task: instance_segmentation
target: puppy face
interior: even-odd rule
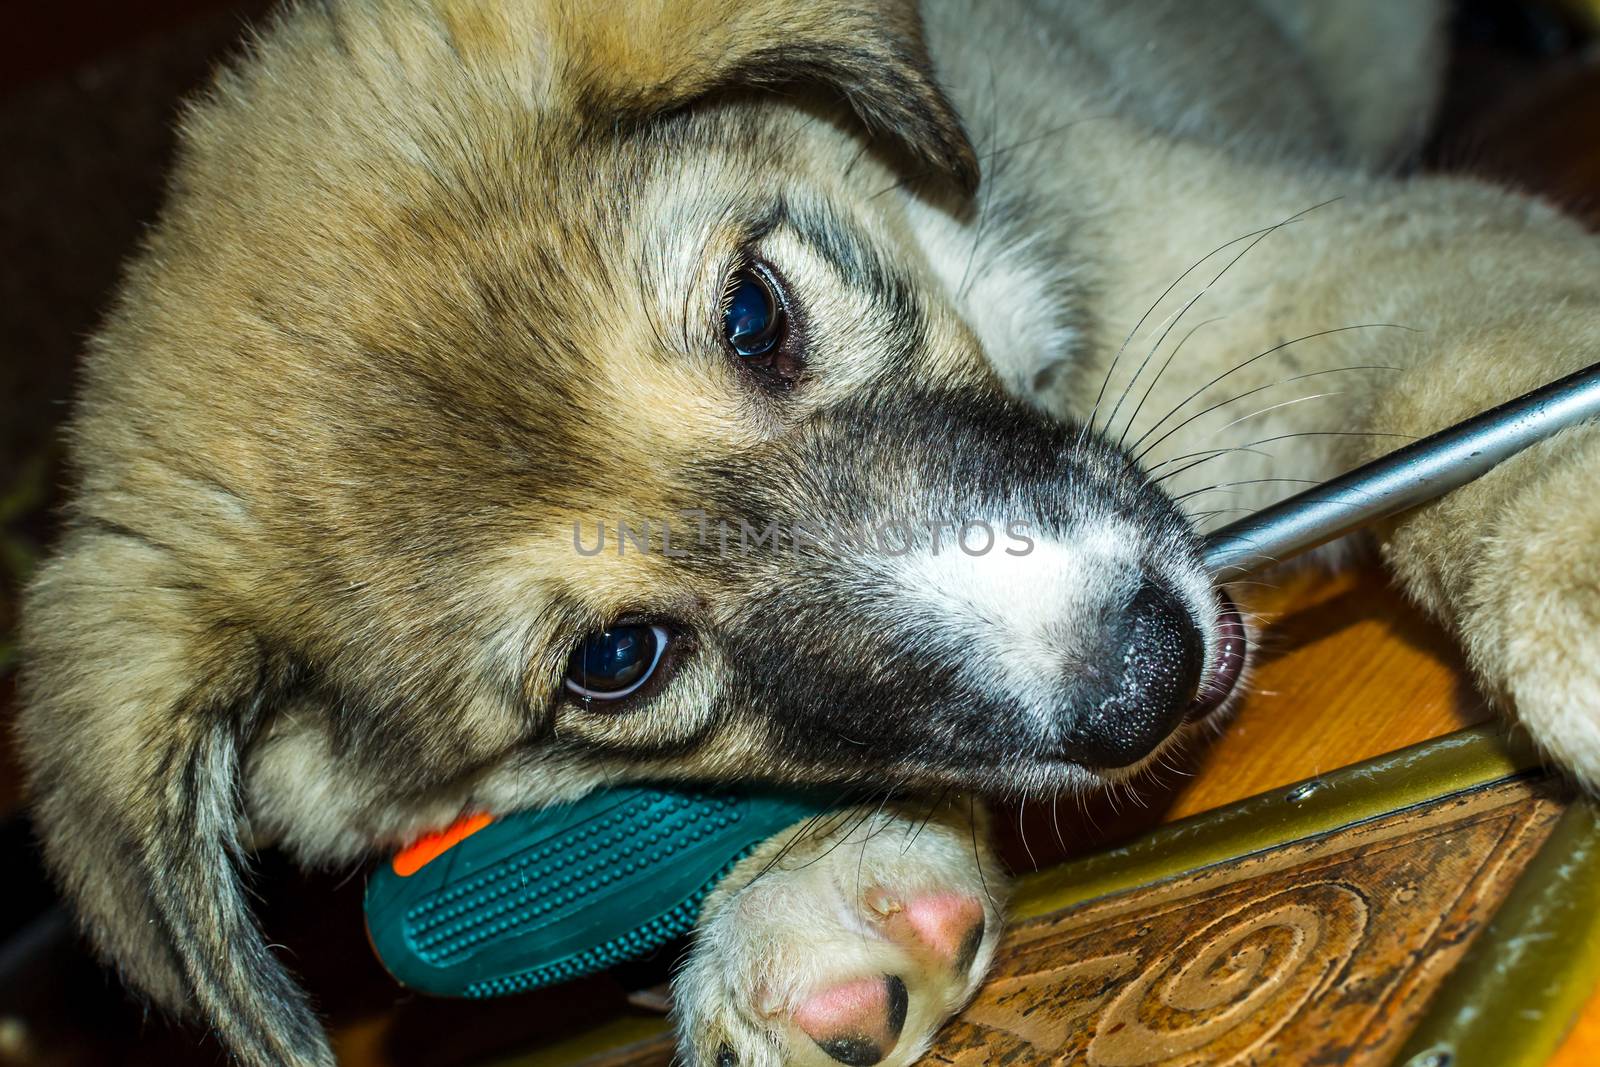
[[[1061,790],[1140,762],[1177,726],[1205,671],[1214,605],[1189,533],[1170,503],[1106,442],[1007,395],[976,332],[957,314],[904,210],[870,195],[896,179],[880,165],[849,171],[861,151],[857,130],[837,118],[740,98],[619,137],[549,133],[552,153],[497,179],[492,211],[445,197],[425,227],[402,226],[364,262],[383,282],[361,296],[362,321],[324,329],[348,337],[349,362],[317,373],[315,424],[344,424],[337,446],[301,463],[296,507],[320,510],[331,537],[289,548],[291,567],[307,548],[339,574],[337,587],[311,575],[282,639],[303,648],[305,615],[323,616],[330,652],[304,655],[315,701],[351,709],[337,763],[408,791],[433,766],[440,786],[487,763],[519,803],[529,787],[575,789],[618,777],[882,781],[1006,790]],[[550,174],[571,174],[575,186],[548,186]]]
[[[975,158],[927,63],[913,4],[596,5],[374,0],[293,10],[188,118],[171,200],[91,353],[73,432],[81,483],[66,541],[31,593],[24,741],[48,855],[103,947],[148,991],[197,1005],[248,1063],[322,1062],[316,1027],[253,928],[232,868],[239,822],[231,798],[248,782],[254,823],[321,855],[393,838],[466,805],[534,803],[625,778],[702,777],[1056,790],[1140,763],[1207,698],[1196,696],[1218,660],[1215,604],[1189,532],[1169,502],[1108,444],[1007,394],[981,331],[958,315],[929,214],[960,222]]]
[[[898,180],[885,163],[863,157],[859,131],[844,117],[747,97],[723,100],[622,135],[545,130],[541,156],[475,181],[470,200],[438,192],[420,226],[413,204],[344,269],[378,279],[311,333],[339,337],[348,357],[331,366],[325,345],[285,354],[318,384],[296,397],[284,437],[301,447],[309,426],[340,426],[329,448],[276,462],[296,467],[287,564],[298,571],[308,554],[330,573],[304,575],[280,630],[289,646],[306,648],[306,617],[322,619],[326,652],[302,652],[311,702],[350,709],[331,741],[273,735],[263,777],[291,782],[322,752],[317,778],[361,775],[388,799],[494,768],[496,802],[515,803],[620,777],[878,781],[1044,792],[1079,785],[1143,760],[1179,723],[1205,670],[1214,604],[1187,528],[1168,501],[1106,442],[1006,394],[977,332],[957,314],[903,205],[872,193]],[[289,833],[312,812],[274,815]]]
[[[811,42],[809,66],[766,54],[816,29],[759,18],[710,56],[687,48],[645,105],[617,83],[634,42],[509,5],[448,6],[303,18],[225,85],[227,96],[192,122],[191,196],[178,203],[136,318],[178,350],[205,348],[203,365],[172,359],[134,383],[120,350],[101,361],[102,391],[127,391],[122,408],[84,419],[85,450],[103,454],[131,410],[177,410],[160,446],[204,466],[210,489],[138,520],[163,525],[207,596],[247,627],[282,679],[263,705],[318,708],[283,727],[267,714],[260,778],[298,796],[308,778],[360,782],[366,809],[395,808],[498,767],[494,798],[517,803],[623,776],[878,780],[1053,791],[1138,762],[1176,725],[1205,668],[1213,607],[1187,531],[1170,505],[1106,444],[1007,395],[978,331],[962,318],[900,182],[913,175],[947,216],[969,211],[959,188],[970,151],[925,68],[875,56],[829,58],[827,40]],[[849,79],[912,102],[874,139],[824,92],[780,100],[747,85],[846,66]],[[315,817],[268,796],[274,827],[289,834]],[[1174,678],[1160,693],[1123,674],[1132,648],[1142,673]]]

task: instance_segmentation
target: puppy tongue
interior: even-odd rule
[[[1236,605],[1225,593],[1218,591],[1219,605],[1217,620],[1219,649],[1217,662],[1186,713],[1187,721],[1199,721],[1218,709],[1232,693],[1242,674],[1246,653],[1246,632],[1242,617]]]

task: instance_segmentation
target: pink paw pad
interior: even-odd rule
[[[852,1067],[868,1067],[879,1062],[889,1054],[898,1040],[906,1019],[909,997],[905,982],[897,976],[881,976],[847,982],[818,991],[805,999],[793,1015],[793,1022],[834,1060]]]
[[[911,935],[938,959],[958,973],[963,973],[970,968],[982,943],[985,926],[985,914],[981,902],[975,898],[957,893],[941,893],[912,898],[890,917],[891,925],[903,925]]]

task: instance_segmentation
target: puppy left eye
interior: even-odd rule
[[[670,635],[665,627],[658,625],[619,625],[589,635],[575,648],[570,657],[565,682],[567,690],[587,700],[617,701],[635,693],[647,683],[659,667],[670,640]]]
[[[746,268],[736,273],[730,281],[728,304],[723,317],[723,330],[725,342],[736,355],[748,359],[766,355],[779,345],[784,333],[786,314],[775,292],[773,281],[763,270]]]

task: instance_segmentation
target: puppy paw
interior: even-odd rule
[[[966,814],[943,809],[924,824],[925,811],[897,813],[866,810],[842,813],[797,839],[793,830],[777,836],[736,868],[707,902],[690,957],[674,984],[683,1061],[694,1067],[909,1065],[926,1049],[937,1028],[973,994],[989,964],[1003,924],[999,904],[1004,882]]]
[[[1561,436],[1557,462],[1550,463],[1538,479],[1522,491],[1490,541],[1477,572],[1463,624],[1463,638],[1473,665],[1494,690],[1499,690],[1543,752],[1572,773],[1591,793],[1600,793],[1600,495],[1595,494],[1595,461],[1600,458],[1600,427],[1582,427]]]

